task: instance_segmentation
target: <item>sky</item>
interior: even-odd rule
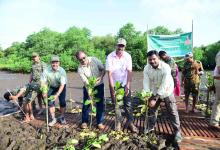
[[[140,0],[0,0],[0,46],[4,49],[10,46],[14,42],[24,42],[27,36],[35,32],[39,32],[42,28],[47,27],[54,31],[65,32],[70,26],[76,26],[81,28],[85,27],[89,29],[93,36],[102,36],[108,34],[116,35],[120,28],[127,23],[131,23],[135,25],[136,30],[144,32],[148,29],[154,28],[160,25],[164,26],[171,30],[175,30],[177,28],[182,28],[183,31],[188,32],[192,31],[192,19],[193,21],[193,42],[195,46],[207,45],[216,42],[220,40],[220,0]]]

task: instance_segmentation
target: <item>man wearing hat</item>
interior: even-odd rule
[[[196,111],[195,110],[195,106],[198,99],[199,89],[200,79],[200,75],[204,74],[203,73],[202,63],[193,59],[193,54],[190,52],[185,55],[185,61],[184,66],[182,72],[182,86],[184,86],[185,101],[186,109],[186,113],[190,112],[189,111],[188,105],[189,97],[190,93],[192,93],[193,101],[192,112]]]
[[[31,70],[30,79],[30,83],[35,83],[39,85],[40,88],[40,79],[44,70],[46,69],[47,65],[43,62],[40,60],[40,57],[38,53],[34,52],[32,54],[32,60],[33,62]],[[39,114],[41,114],[43,112],[42,105],[42,94],[39,89],[37,93],[39,107],[40,109],[38,113]]]
[[[66,88],[67,80],[66,71],[61,67],[60,66],[60,61],[58,56],[52,56],[51,61],[51,66],[46,69],[43,73],[42,77],[41,78],[41,85],[45,85],[45,83],[48,87],[48,91],[47,93],[43,93],[43,97],[45,98],[49,97],[48,98],[52,97],[53,98],[49,101],[48,102],[49,109],[52,120],[49,124],[49,126],[53,126],[56,124],[57,120],[55,116],[55,101],[59,100],[60,107],[60,111],[61,115],[58,120],[59,120],[61,124],[66,124],[66,120],[65,120],[64,116],[66,105],[65,99],[66,97]]]
[[[128,123],[130,128],[132,132],[138,132],[137,128],[134,126],[133,121],[133,112],[131,104],[131,89],[132,69],[132,59],[130,54],[125,51],[126,44],[126,40],[122,38],[119,38],[117,42],[116,50],[112,52],[107,56],[106,65],[106,71],[108,72],[109,84],[110,92],[112,100],[115,104],[115,91],[114,87],[117,80],[118,81],[120,82],[125,91],[125,96],[124,94],[123,100],[124,108]],[[121,120],[122,122],[121,114],[121,110],[117,108],[116,113],[116,120],[117,124],[116,126],[116,130],[121,130]]]
[[[171,70],[171,74],[173,78],[174,82],[174,95],[176,96],[180,96],[180,83],[178,74],[179,74],[178,68],[177,64],[176,64],[174,59],[169,56],[166,52],[167,51],[162,51],[164,50],[160,51],[159,50],[159,55],[160,59],[161,59],[170,66]]]
[[[39,90],[39,85],[31,83],[29,83],[19,88],[13,89],[15,90],[8,91],[5,93],[4,94],[4,98],[9,101],[12,100],[18,101],[20,107],[24,106],[23,107],[25,113],[24,122],[28,123],[29,122],[34,119],[34,117],[32,109],[32,101],[37,97],[37,93],[40,89]]]

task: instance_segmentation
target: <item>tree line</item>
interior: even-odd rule
[[[32,34],[28,36],[24,42],[15,42],[9,47],[3,50],[0,46],[0,70],[7,70],[15,72],[23,72],[25,73],[30,72],[31,64],[31,56],[32,52],[36,52],[40,54],[42,61],[49,63],[51,55],[59,55],[61,60],[61,66],[65,68],[66,71],[76,71],[78,64],[78,62],[73,56],[77,50],[84,50],[88,55],[97,57],[104,63],[107,55],[115,49],[115,44],[118,37],[122,37],[126,39],[127,43],[126,50],[131,54],[133,62],[133,69],[138,71],[143,69],[146,64],[147,40],[147,32],[143,32],[137,31],[132,23],[128,23],[121,27],[116,35],[92,36],[90,30],[86,28],[80,28],[73,26],[63,33],[53,31],[48,28],[44,28],[38,32]],[[220,50],[220,41],[216,42],[207,46],[195,47],[193,51],[195,59],[202,61],[204,68],[210,70],[214,68],[215,64],[215,60],[213,59],[218,51]],[[150,33],[168,35],[173,34],[184,33],[180,27],[174,31],[172,31],[167,28],[163,26],[158,26],[154,28],[149,30]],[[181,70],[184,61],[178,61],[179,58],[176,58],[179,66]]]

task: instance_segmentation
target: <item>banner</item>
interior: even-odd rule
[[[167,52],[167,54],[171,56],[172,57],[181,57],[185,55],[186,53],[191,52],[192,52],[192,32],[187,33],[174,35],[149,35],[147,36],[148,44],[148,51],[152,50],[156,50],[158,51],[163,50]]]

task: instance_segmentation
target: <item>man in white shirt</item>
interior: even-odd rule
[[[143,87],[146,92],[152,92],[153,96],[149,99],[149,130],[153,130],[156,122],[156,113],[159,106],[162,100],[164,101],[168,112],[170,116],[170,120],[174,129],[175,133],[175,141],[180,143],[182,139],[180,131],[180,124],[179,117],[176,104],[176,100],[173,93],[174,87],[174,82],[171,73],[171,69],[169,65],[161,61],[160,62],[159,56],[157,51],[153,50],[147,53],[148,64],[145,66],[144,71]]]
[[[214,72],[214,81],[216,93],[215,92],[216,97],[214,103],[212,107],[212,113],[210,121],[210,125],[215,128],[219,128],[220,129],[219,123],[220,119],[220,51],[219,51],[216,56],[215,60],[216,62],[216,66]]]
[[[125,113],[127,118],[127,121],[132,132],[138,132],[137,128],[134,126],[133,121],[133,112],[131,104],[131,94],[130,87],[132,76],[132,59],[130,54],[125,51],[126,44],[126,40],[122,38],[119,38],[117,43],[116,50],[112,52],[107,56],[106,65],[106,70],[108,74],[109,81],[109,85],[112,101],[115,102],[115,90],[114,88],[116,81],[120,82],[125,91],[125,94],[123,100]],[[122,120],[121,113],[120,109],[116,109],[116,122],[117,120],[116,130],[121,130],[121,122]]]

